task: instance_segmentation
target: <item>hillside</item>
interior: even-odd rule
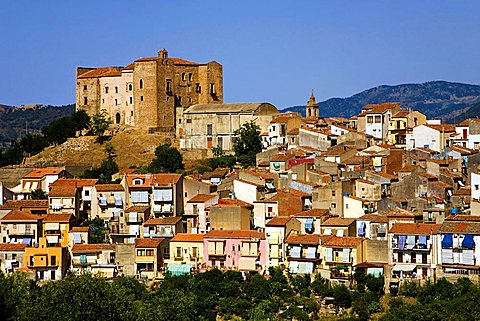
[[[31,133],[39,131],[44,126],[56,119],[67,116],[73,113],[75,109],[74,103],[69,105],[57,106],[34,105],[15,107],[3,105],[0,105],[0,149],[5,148],[11,141],[15,140],[25,134],[27,131]]]
[[[418,110],[426,114],[428,118],[439,118],[445,120],[450,120],[456,117],[462,120],[462,115],[471,107],[480,102],[480,85],[475,85],[442,81],[433,81],[420,84],[404,84],[392,86],[384,85],[372,88],[346,98],[333,98],[319,103],[320,107],[320,115],[323,117],[331,117],[335,116],[350,117],[357,114],[363,106],[370,103],[399,102],[405,109],[409,108]],[[292,111],[305,113],[305,106],[294,106],[284,109],[284,111]]]

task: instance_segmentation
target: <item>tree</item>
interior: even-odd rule
[[[92,220],[88,220],[84,221],[82,225],[84,226],[88,226],[89,228],[89,243],[105,243],[107,242],[107,238],[108,230],[105,226],[104,222],[101,218],[97,217]]]
[[[33,191],[32,191],[30,195],[30,198],[33,200],[41,200],[48,199],[48,196],[46,192],[41,189],[37,189]]]
[[[87,112],[83,110],[79,110],[74,113],[71,117],[71,123],[75,131],[78,131],[89,128],[90,124],[90,117],[87,113]]]
[[[159,172],[168,173],[174,173],[180,170],[184,170],[183,158],[179,151],[175,148],[165,144],[157,147],[155,151],[156,156],[152,161],[148,167],[149,172],[154,173],[161,173]]]
[[[112,121],[108,116],[107,111],[103,109],[98,113],[94,114],[91,118],[90,123],[90,133],[97,136],[103,136],[105,132],[109,127],[111,123],[112,125]]]
[[[251,166],[255,165],[256,154],[262,151],[262,143],[260,133],[260,128],[252,121],[242,125],[239,129],[234,132],[237,136],[237,140],[235,141],[234,146],[235,156],[237,157],[237,161],[244,166]]]

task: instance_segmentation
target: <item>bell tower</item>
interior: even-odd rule
[[[312,89],[312,92],[309,101],[307,102],[306,109],[306,118],[318,118],[319,116],[319,106],[316,100]]]

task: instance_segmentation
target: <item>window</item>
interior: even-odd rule
[[[143,101],[144,100],[143,96],[140,96],[140,100]]]
[[[175,257],[177,258],[181,258],[182,256],[182,248],[180,247],[176,247],[176,253]]]
[[[184,73],[183,72],[181,78],[182,76],[182,81],[185,81],[186,79],[186,74]]]
[[[380,115],[376,115],[375,118],[375,123],[381,123],[382,122],[381,119],[382,117]]]
[[[212,137],[208,137],[207,140],[207,148],[210,149],[213,147],[213,141]]]
[[[269,207],[271,206],[267,207],[267,211],[268,213],[272,213],[273,211],[273,207]]]
[[[84,97],[84,105],[87,105],[88,103],[88,98],[86,97]]]
[[[140,185],[144,182],[140,179],[134,179],[133,181],[133,185]]]
[[[372,124],[373,122],[373,116],[367,116],[367,122],[368,124]]]
[[[145,250],[143,249],[137,249],[137,256],[145,256]]]
[[[142,89],[143,89],[143,79],[140,79],[139,82],[139,88]]]
[[[345,204],[345,208],[348,209],[349,208],[349,204],[347,204],[349,203]]]
[[[196,91],[197,93],[201,93],[201,87],[199,83],[196,83]]]
[[[89,196],[90,195],[89,191],[90,192],[89,190],[85,190],[85,196]]]
[[[172,91],[171,85],[171,81],[172,80],[168,79],[166,81],[166,91],[167,93],[171,93]]]
[[[479,185],[477,184],[474,185],[476,191],[480,190],[479,189]]]
[[[133,89],[133,85],[132,84],[128,84],[128,91],[132,91]]]
[[[107,86],[105,86],[105,93],[108,94],[109,87]]]
[[[87,85],[84,85],[83,88],[83,90],[87,90]]]
[[[193,75],[194,74],[190,73],[188,75],[188,80],[191,82],[193,79]]]
[[[131,116],[133,117],[134,116],[134,112],[132,110],[131,112]]]
[[[214,82],[213,84],[212,82],[210,85],[210,94],[212,95],[216,95],[215,86]]]
[[[199,205],[195,204],[193,206],[193,214],[196,214],[194,215],[198,214],[198,206]]]
[[[198,256],[198,248],[196,247],[192,247],[192,256],[193,258],[197,258]]]
[[[154,256],[154,250],[152,249],[147,249],[146,252],[146,256]]]
[[[331,208],[333,208],[331,209],[336,208],[336,203],[331,203]]]
[[[51,264],[49,265],[53,266],[56,266],[56,256],[51,256]]]
[[[213,132],[212,128],[212,124],[207,124],[207,135],[212,135],[212,130]]]
[[[335,197],[336,196],[336,192],[337,191],[333,190],[331,192],[332,197]]]
[[[132,104],[133,104],[133,97],[129,97],[129,103]]]
[[[119,87],[115,86],[115,93],[118,93],[118,88]]]
[[[186,123],[192,123],[192,119],[186,119]]]
[[[118,99],[113,100],[115,101],[115,105],[118,105]]]

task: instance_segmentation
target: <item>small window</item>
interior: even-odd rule
[[[177,123],[181,124],[182,123],[182,119],[177,120],[180,121]]]
[[[182,76],[182,81],[185,81],[186,79],[186,74],[184,73],[183,72],[181,78]]]
[[[333,190],[331,192],[332,197],[335,197],[336,196],[336,192],[337,191]]]
[[[166,91],[167,93],[171,93],[172,92],[171,79],[167,79],[166,82]]]
[[[199,83],[196,83],[196,91],[197,93],[201,93],[201,87]]]
[[[129,103],[132,104],[133,104],[133,97],[129,97]]]
[[[213,124],[207,124],[207,135],[212,135],[213,130],[212,125]]]
[[[115,86],[115,93],[118,93],[118,88],[119,87]]]
[[[90,195],[89,191],[90,192],[89,190],[85,190],[85,196],[89,196]]]
[[[143,101],[144,100],[143,96],[140,96],[140,100]]]
[[[139,88],[142,89],[143,89],[143,79],[140,79],[139,82]]]
[[[133,117],[134,116],[134,112],[132,110],[131,112],[131,116]]]
[[[86,97],[84,97],[84,105],[87,105],[88,103],[88,98]]]
[[[115,101],[115,105],[118,105],[118,99],[113,100]]]
[[[380,115],[376,115],[375,118],[375,123],[381,123],[382,122],[381,119],[382,117]]]
[[[84,85],[83,88],[83,90],[87,90],[87,85]]]
[[[105,93],[108,94],[109,87],[107,86],[105,86]]]
[[[192,123],[192,119],[186,119],[186,123]]]
[[[190,73],[188,75],[188,80],[191,82],[193,79],[193,75],[194,74]]]
[[[211,95],[215,95],[216,94],[215,85],[216,84],[212,83],[210,85],[210,93]]]
[[[131,84],[128,85],[128,90],[131,91],[133,90],[133,85]]]

